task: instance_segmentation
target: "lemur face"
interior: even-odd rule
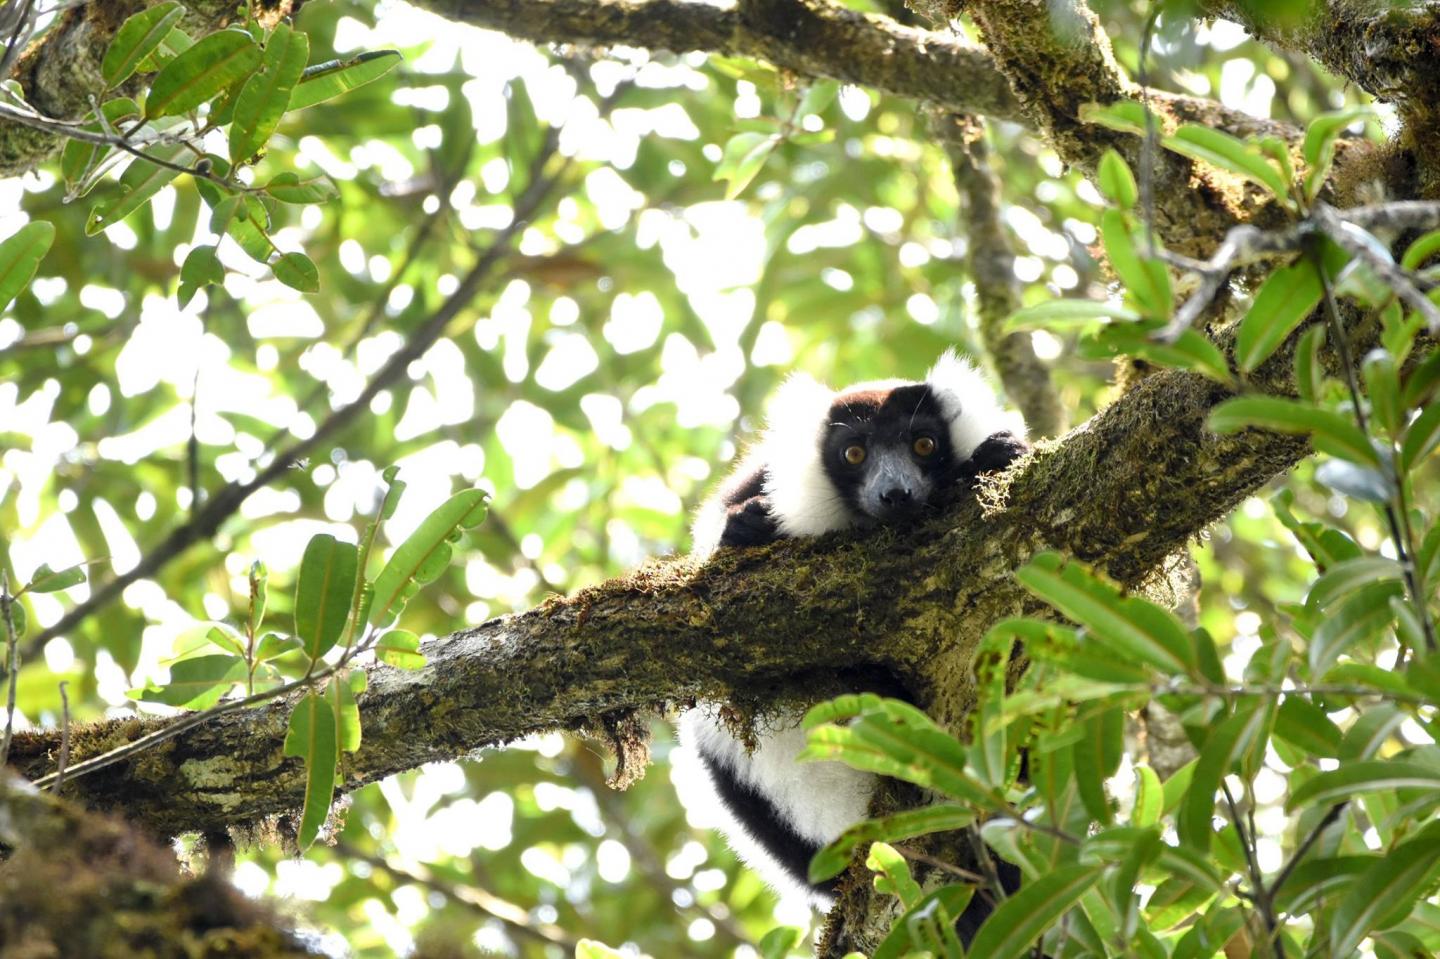
[[[933,494],[954,480],[959,465],[953,450],[950,430],[939,402],[928,384],[920,383],[889,389],[860,390],[838,394],[831,406],[822,442],[821,459],[824,471],[842,497],[857,515],[874,521],[895,522],[917,512],[929,503]]]

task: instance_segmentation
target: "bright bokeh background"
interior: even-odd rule
[[[381,541],[393,546],[453,490],[478,485],[493,493],[492,517],[469,538],[454,567],[409,607],[407,627],[434,636],[601,580],[686,545],[687,515],[758,420],[763,399],[792,368],[836,382],[921,373],[946,346],[978,354],[963,223],[949,169],[912,104],[845,86],[798,109],[809,88],[754,62],[623,50],[557,53],[443,20],[398,3],[307,3],[297,25],[311,35],[312,60],[394,46],[406,55],[400,73],[287,120],[260,169],[333,177],[339,201],[280,210],[279,247],[304,250],[320,265],[321,293],[301,296],[225,241],[226,283],[177,308],[174,276],[191,245],[214,241],[193,184],[166,187],[150,208],[90,239],[81,228],[93,197],[68,203],[52,169],[0,183],[0,236],[41,215],[62,226],[36,282],[0,319],[0,558],[15,583],[40,566],[91,561],[95,579],[131,568],[194,508],[195,493],[254,476],[276,449],[348,401],[450,291],[502,226],[542,129],[559,128],[564,177],[476,301],[335,446],[250,498],[213,541],[193,548],[71,632],[31,651],[20,677],[21,724],[57,724],[60,681],[67,680],[76,721],[165,709],[133,702],[126,691],[164,677],[167,662],[201,623],[238,616],[253,559],[270,567],[274,617],[289,617],[293,570],[308,537],[325,530],[352,541],[375,506],[383,468],[397,464],[410,489]],[[563,950],[501,921],[461,889],[505,900],[528,922],[662,957],[744,955],[773,924],[808,925],[805,903],[770,894],[675,797],[694,766],[657,721],[656,766],[624,795],[602,787],[608,761],[598,744],[551,735],[397,777],[354,794],[337,841],[297,860],[266,844],[247,847],[234,878],[245,891],[289,901],[300,921],[363,955],[555,955]],[[1026,300],[1107,292],[1094,254],[1099,195],[1021,127],[1001,123],[990,130]],[[1341,86],[1298,61],[1269,55],[1232,24],[1162,23],[1149,70],[1153,81],[1266,116],[1305,117],[1346,102]],[[1251,499],[1195,549],[1205,579],[1201,620],[1241,669],[1273,607],[1297,599],[1310,571],[1264,498]],[[1077,358],[1068,339],[1034,333],[1075,424],[1113,397],[1109,365]],[[735,132],[780,130],[788,137],[739,200],[711,178]],[[1313,482],[1303,466],[1294,481],[1298,511],[1341,516],[1364,546],[1379,543],[1380,527]],[[1143,5],[1096,3],[1132,71]],[[32,635],[88,591],[29,597]],[[385,868],[384,862],[432,877],[428,884]]]

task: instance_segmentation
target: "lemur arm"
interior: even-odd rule
[[[1029,450],[1029,446],[1025,441],[1009,431],[1004,431],[993,434],[980,443],[960,467],[960,474],[963,481],[971,482],[980,474],[1004,469]]]
[[[762,495],[756,495],[727,507],[725,524],[720,540],[720,545],[728,547],[747,547],[764,545],[782,538],[777,521],[771,512],[769,501]]]

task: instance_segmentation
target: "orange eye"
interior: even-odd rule
[[[916,454],[922,457],[926,457],[932,455],[936,449],[936,443],[934,439],[928,436],[920,436],[912,443],[912,448]]]
[[[859,445],[853,445],[846,448],[843,454],[846,461],[851,465],[857,466],[864,462],[867,454],[865,448]]]

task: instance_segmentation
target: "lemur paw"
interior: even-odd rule
[[[1029,450],[1029,446],[1020,438],[1007,431],[994,434],[980,443],[962,468],[964,475],[972,479],[982,473],[1003,470]]]
[[[720,546],[741,547],[764,545],[780,538],[777,524],[770,511],[768,501],[758,496],[730,508],[725,526],[720,539]]]

